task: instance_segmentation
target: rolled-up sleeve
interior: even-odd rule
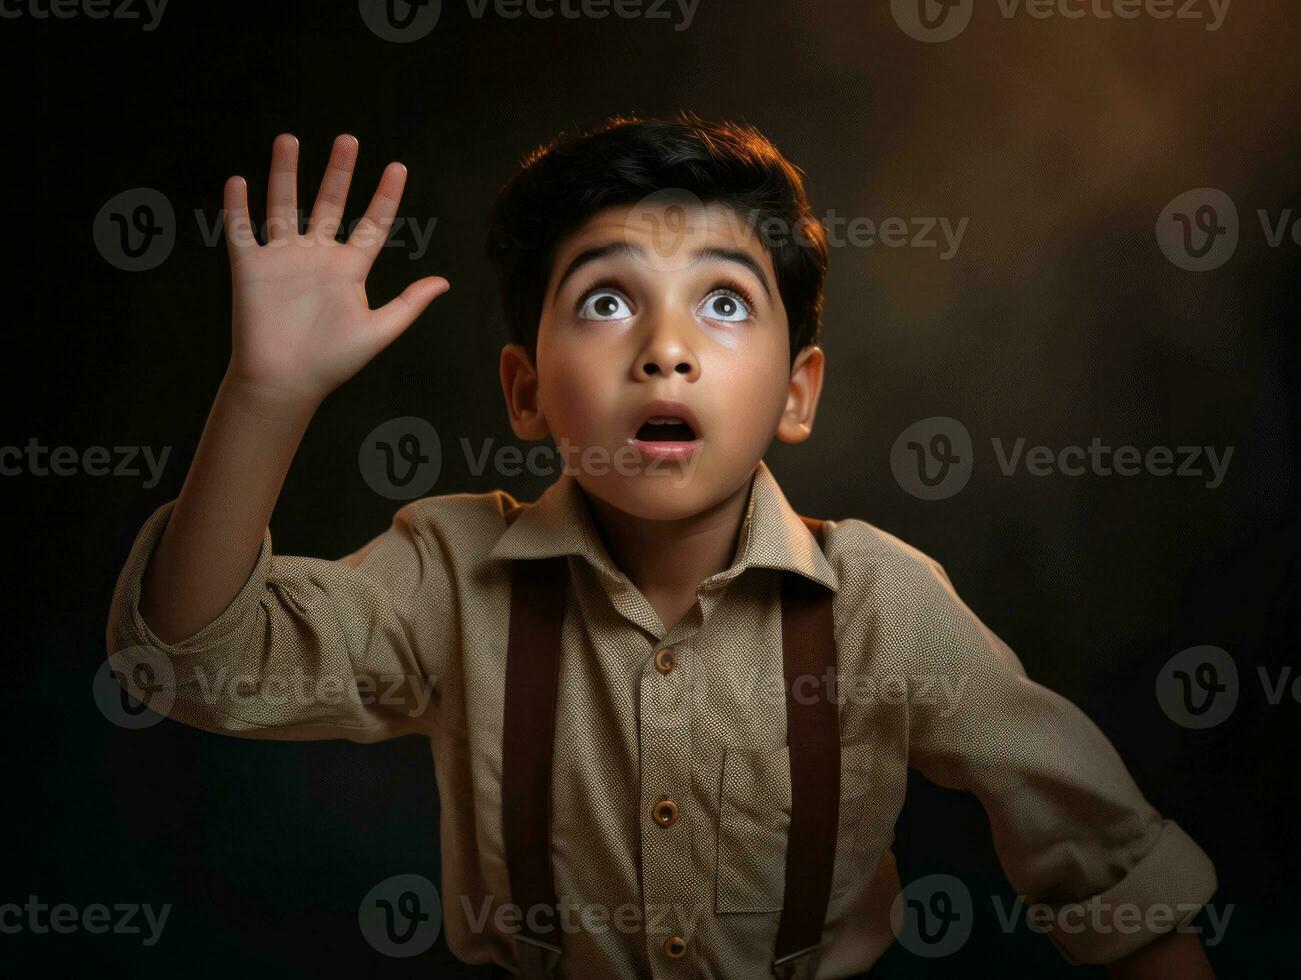
[[[1071,964],[1102,964],[1123,957],[1195,915],[1217,889],[1216,870],[1207,855],[1174,821],[1163,818],[1144,798],[1112,744],[1081,710],[1064,697],[1028,679],[1019,658],[959,599],[942,567],[928,558],[916,565],[909,633],[915,640],[916,669],[932,690],[950,692],[952,696],[909,705],[909,763],[941,786],[967,790],[978,796],[988,816],[998,857],[1011,885],[1027,906],[1043,905],[1052,911],[1039,923]]]
[[[421,524],[418,501],[399,509],[388,529],[352,554],[337,560],[275,555],[268,529],[251,575],[227,608],[194,636],[169,644],[156,637],[140,613],[141,582],[174,505],[174,500],[155,510],[138,533],[115,589],[106,632],[110,666],[127,691],[167,717],[201,729],[251,738],[297,740],[338,738],[367,743],[410,733],[428,733],[435,723],[439,675],[454,618],[450,570],[436,536]]]

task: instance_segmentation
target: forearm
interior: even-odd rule
[[[234,379],[228,373],[217,394],[184,485],[143,581],[140,612],[149,626],[163,642],[174,642],[191,636],[216,619],[235,597],[254,567],[265,532],[289,467],[317,405],[276,395]]]
[[[1197,934],[1172,932],[1155,940],[1129,955],[1107,965],[1107,976],[1114,980],[1214,980],[1214,974]]]

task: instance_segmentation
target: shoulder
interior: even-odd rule
[[[967,669],[988,668],[1022,670],[1019,659],[996,634],[991,631],[958,594],[943,566],[933,557],[893,535],[860,519],[829,522],[824,531],[824,549],[840,580],[836,604],[845,625],[892,644],[920,662],[943,667],[961,664]]]
[[[487,554],[518,513],[532,505],[520,502],[505,490],[494,490],[480,493],[456,493],[424,497],[406,504],[394,516],[393,523],[417,537],[426,539],[429,544],[437,544],[442,550],[459,555]]]
[[[422,580],[445,580],[453,574],[453,569],[486,555],[508,524],[505,515],[519,506],[513,497],[501,490],[485,493],[461,493],[426,497],[411,501],[395,512],[388,528],[351,553],[340,558],[339,562],[394,585],[406,583],[407,588]],[[280,563],[297,560],[280,556]]]
[[[823,543],[825,553],[838,578],[836,605],[838,619],[852,630],[866,629],[873,635],[892,637],[911,647],[925,645],[925,641],[967,632],[977,625],[975,617],[957,593],[941,563],[932,556],[883,529],[857,518],[825,523]]]
[[[870,604],[889,600],[894,607],[904,604],[912,604],[936,591],[948,587],[948,576],[939,561],[896,536],[864,520],[850,518],[841,520],[826,520],[823,527],[823,548],[829,562],[836,571],[842,592],[848,591],[848,597]]]

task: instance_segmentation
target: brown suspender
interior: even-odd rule
[[[561,630],[568,577],[567,557],[513,561],[503,734],[502,821],[512,902],[520,910],[543,909],[543,916],[524,916],[517,938],[557,953],[562,948],[555,922],[557,906],[551,858],[551,783]],[[782,642],[791,774],[792,804],[786,851],[784,898],[773,962],[774,968],[794,960],[819,946],[831,890],[838,827],[840,760],[839,717],[833,687],[823,686],[837,668],[831,592],[793,573],[786,573],[782,583]],[[801,518],[818,540],[821,521]],[[795,683],[799,677],[815,677],[816,683]]]
[[[569,564],[563,556],[552,558],[513,561],[503,731],[502,820],[512,904],[524,913],[534,909],[547,910],[542,917],[524,914],[518,937],[559,952],[560,936],[555,924],[557,905],[551,861],[551,782],[561,633]]]
[[[831,889],[838,829],[840,765],[839,714],[833,687],[828,683],[837,667],[831,592],[793,573],[786,573],[782,585],[782,640],[791,772],[792,808],[787,840],[784,898],[775,951],[774,967],[795,959],[820,945]],[[819,541],[820,521],[802,518]],[[818,679],[816,684],[799,683],[800,676]]]

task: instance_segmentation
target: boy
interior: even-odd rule
[[[960,601],[938,563],[862,520],[814,522],[795,514],[761,457],[774,437],[794,444],[809,437],[823,383],[824,353],[817,344],[828,249],[795,169],[755,129],[685,116],[676,121],[616,120],[533,153],[495,203],[487,249],[499,275],[512,338],[500,355],[500,378],[514,434],[579,450],[580,460],[530,505],[501,492],[426,497],[400,509],[388,531],[338,562],[273,554],[267,524],[294,451],[319,402],[410,325],[449,284],[421,278],[389,305],[369,311],[363,283],[397,209],[406,171],[390,164],[353,239],[335,242],[358,144],[339,136],[305,233],[296,223],[297,141],[276,139],[268,186],[268,244],[251,239],[244,182],[232,177],[224,196],[235,296],[232,358],[180,497],[147,520],[118,583],[108,629],[109,651],[154,664],[177,721],[242,737],[371,741],[415,732],[431,739],[442,803],[443,905],[449,946],[460,957],[531,977],[845,977],[867,970],[889,944],[898,878],[890,846],[910,764],[941,785],[974,791],[989,815],[1000,860],[1018,894],[1065,911],[1052,938],[1071,962],[1108,963],[1112,977],[1210,977],[1199,941],[1167,922],[1135,931],[1084,910],[1195,909],[1216,889],[1214,868],[1196,844],[1146,802],[1108,741],[1074,705],[1027,679],[1017,656]]]

